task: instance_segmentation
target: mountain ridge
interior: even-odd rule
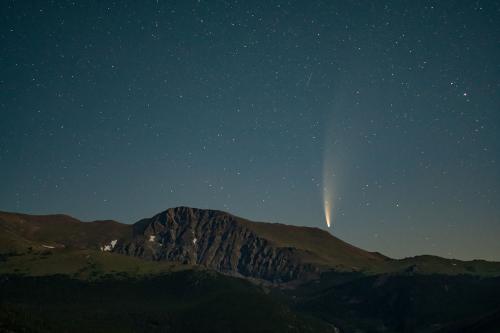
[[[254,222],[223,211],[180,206],[168,209],[132,224],[125,224],[111,220],[102,220],[83,222],[66,214],[46,215],[32,215],[17,213],[0,212],[0,248],[1,252],[18,251],[30,248],[39,251],[66,249],[89,250],[124,255],[154,262],[173,262],[190,265],[197,265],[226,274],[278,284],[303,282],[316,279],[325,272],[357,272],[365,274],[464,274],[496,276],[500,275],[500,263],[480,260],[464,261],[425,255],[401,259],[393,259],[376,252],[369,252],[345,242],[323,229],[277,223]]]

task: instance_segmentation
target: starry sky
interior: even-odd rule
[[[433,254],[464,259],[481,258],[500,261],[500,41],[500,2],[492,1],[168,1],[5,1],[0,3],[0,210],[30,213],[67,213],[83,220],[110,219],[130,223],[177,205],[225,210],[250,219],[325,228],[322,193],[323,160],[329,155],[328,171],[333,177],[333,234],[360,247],[399,258],[420,254]]]

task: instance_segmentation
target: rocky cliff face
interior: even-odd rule
[[[318,268],[306,263],[302,263],[297,256],[297,250],[291,247],[280,247],[261,237],[249,229],[234,216],[220,211],[205,210],[183,207],[169,209],[149,219],[144,219],[136,223],[133,227],[133,238],[129,241],[120,242],[113,248],[114,252],[155,260],[176,261],[188,264],[197,264],[226,273],[267,280],[273,282],[285,282],[305,277],[318,272]]]

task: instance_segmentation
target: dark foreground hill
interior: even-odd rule
[[[0,303],[0,332],[94,332],[98,333],[121,332],[335,332],[332,326],[323,321],[291,310],[287,303],[268,295],[260,288],[242,279],[236,279],[207,271],[186,270],[177,272],[141,278],[123,278],[109,277],[93,281],[72,279],[62,275],[56,276],[32,277],[5,276],[0,279],[0,293],[3,297]]]
[[[396,260],[352,246],[320,229],[249,221],[224,212],[177,207],[130,225],[109,221],[82,222],[65,215],[36,216],[12,213],[0,213],[0,332],[262,332],[480,332],[494,332],[500,310],[500,264],[478,260],[468,262],[425,256]]]

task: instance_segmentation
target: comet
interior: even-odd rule
[[[328,194],[326,188],[324,190],[324,211],[326,223],[328,228],[332,227],[331,226],[331,202],[327,197]]]
[[[329,228],[331,227],[333,220],[333,214],[334,192],[333,190],[334,186],[333,177],[334,179],[333,168],[333,163],[331,153],[329,150],[325,149],[323,164],[323,177],[322,181],[323,189],[323,201],[324,213],[327,226]]]

